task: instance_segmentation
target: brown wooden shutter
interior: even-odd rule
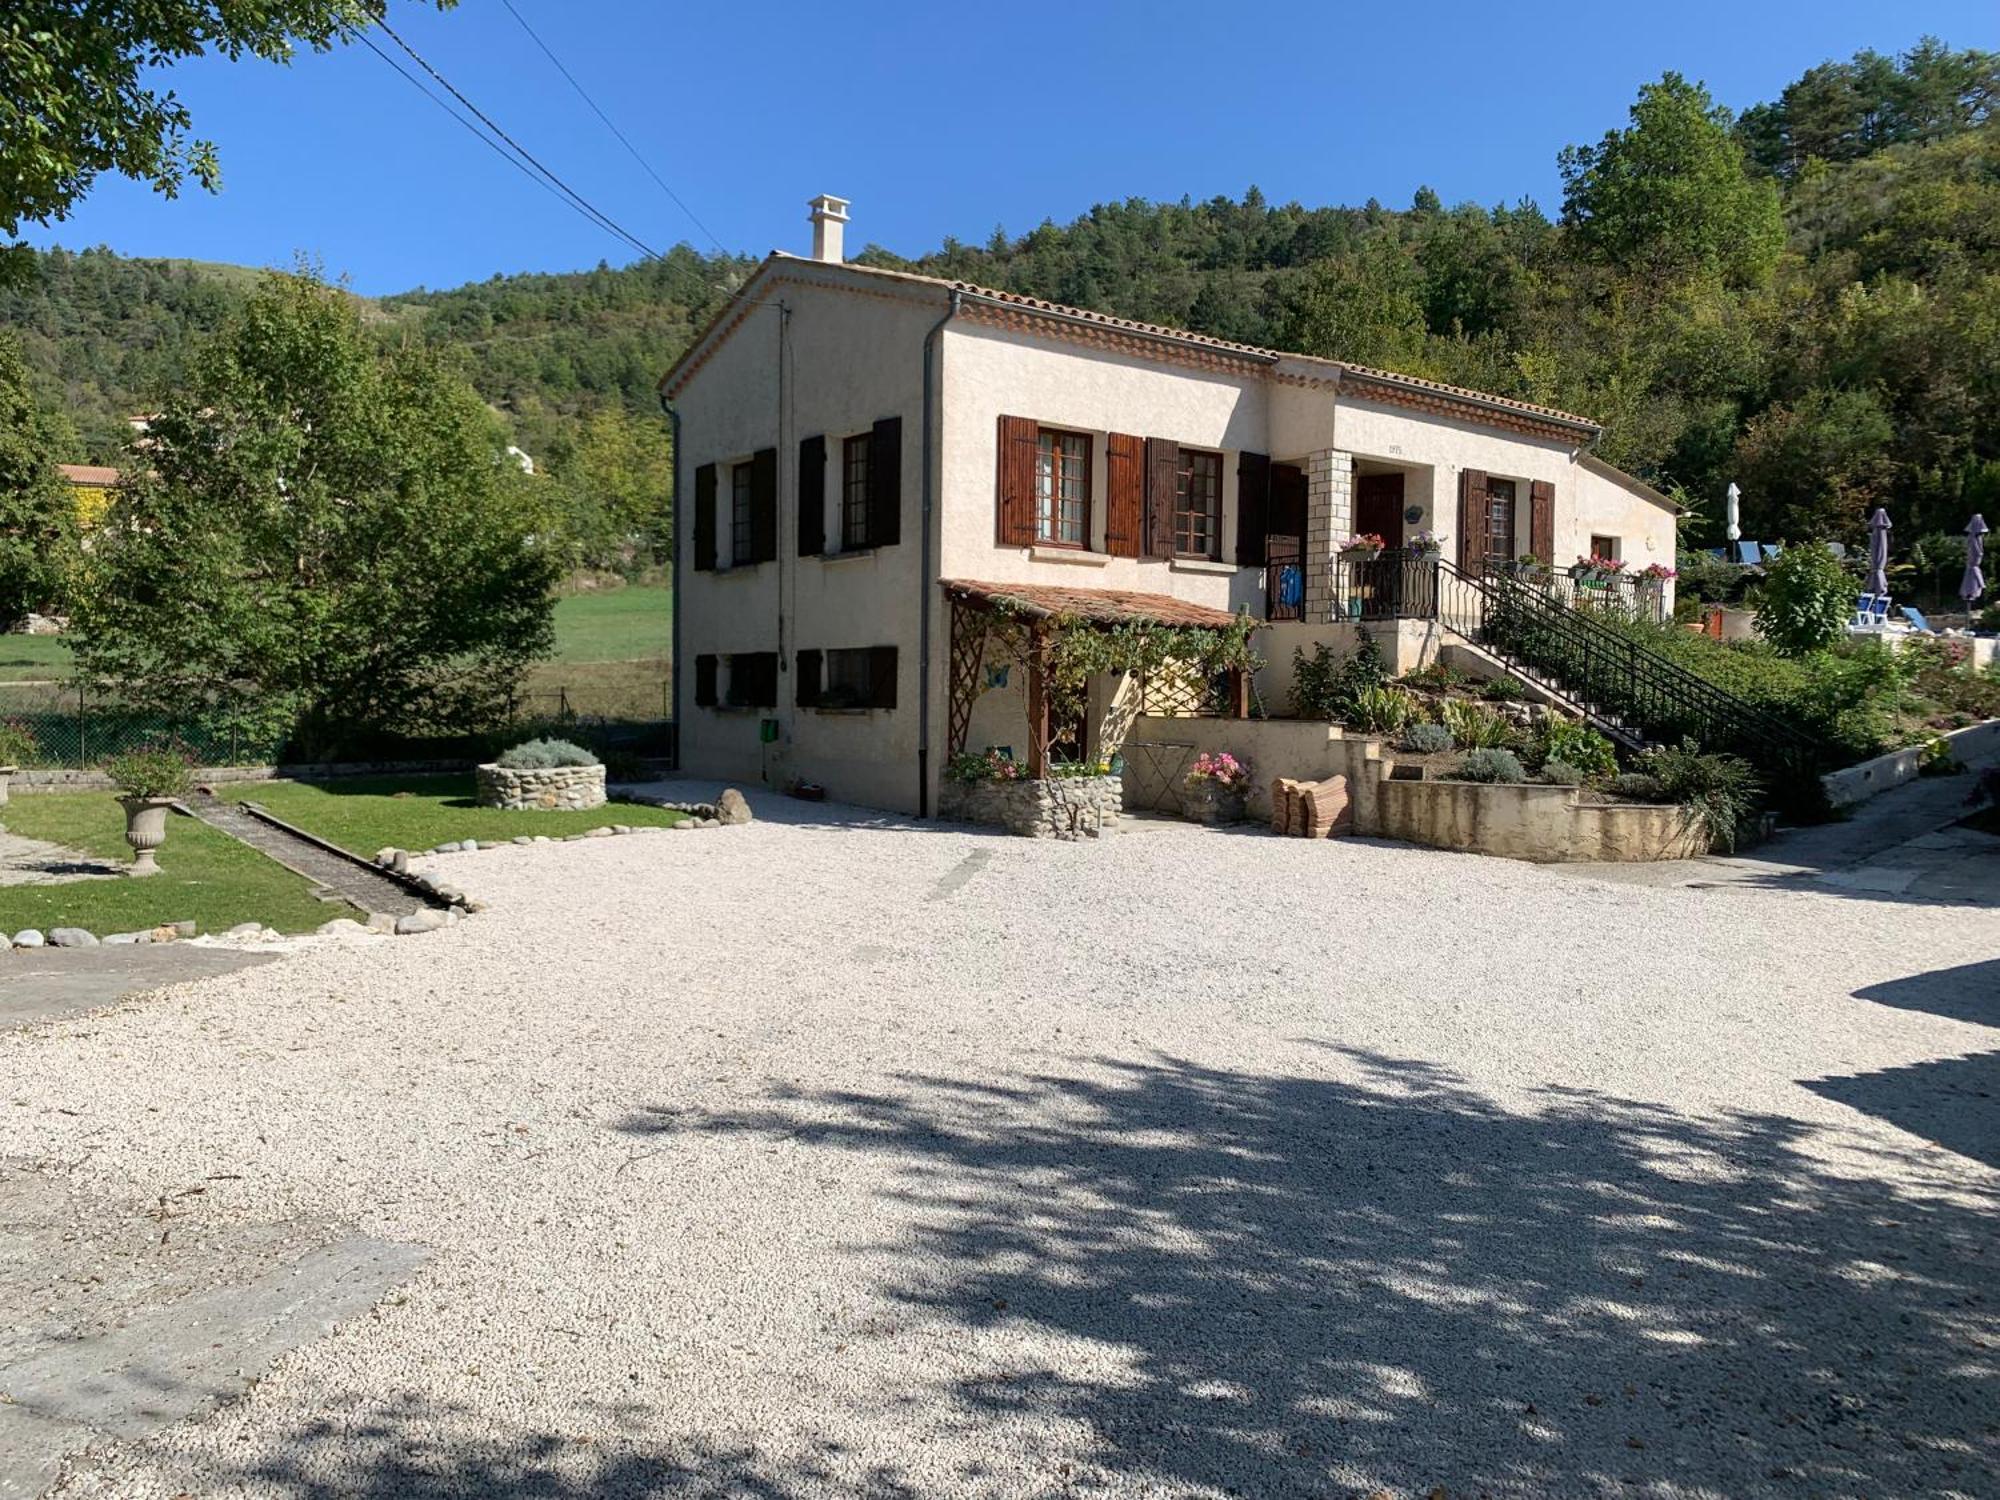
[[[867,478],[868,543],[875,548],[899,543],[902,500],[900,465],[902,456],[901,417],[887,417],[875,422],[871,431]]]
[[[827,445],[825,435],[816,435],[800,440],[797,485],[798,505],[798,553],[801,557],[821,555],[825,550],[825,497]]]
[[[1133,558],[1145,555],[1145,446],[1142,437],[1112,432],[1107,439],[1107,509],[1106,550],[1110,555]]]
[[[1553,484],[1545,481],[1533,481],[1530,486],[1530,529],[1528,550],[1545,564],[1553,563],[1555,528],[1555,490]]]
[[[694,540],[693,568],[698,571],[714,570],[716,563],[716,515],[717,471],[715,463],[700,465],[695,472]]]
[[[795,684],[795,700],[798,707],[815,707],[820,700],[822,683],[822,651],[815,649],[803,649],[797,652]]]
[[[717,699],[717,657],[712,654],[702,654],[695,657],[695,702],[697,706],[715,706]]]
[[[1035,540],[1035,483],[1039,426],[1033,419],[1001,416],[998,423],[996,536],[1002,546],[1028,546]]]
[[[775,560],[777,555],[777,450],[772,448],[757,450],[752,461],[751,508],[751,548],[750,561],[754,563]]]
[[[1245,451],[1239,454],[1238,475],[1238,498],[1235,561],[1238,567],[1262,567],[1266,560],[1266,539],[1268,523],[1271,463],[1267,455]]]
[[[1459,566],[1465,571],[1475,573],[1482,571],[1487,500],[1487,473],[1481,470],[1467,469],[1462,471],[1459,513]]]
[[[1149,437],[1146,441],[1146,490],[1145,495],[1147,554],[1156,558],[1171,558],[1174,554],[1175,529],[1174,514],[1177,502],[1180,455],[1177,441]]]
[[[897,647],[890,645],[869,648],[870,693],[868,702],[871,708],[895,708],[897,698],[897,672],[898,654]]]

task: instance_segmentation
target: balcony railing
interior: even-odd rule
[[[1438,610],[1438,553],[1391,549],[1369,556],[1344,555],[1334,558],[1331,619],[1369,621],[1436,618]],[[1665,591],[1658,582],[1620,575],[1599,579],[1506,564],[1477,569],[1474,576],[1503,578],[1527,586],[1561,604],[1585,612],[1606,612],[1658,622],[1665,619]],[[1272,619],[1299,619],[1300,613],[1272,614]]]
[[[1305,583],[1302,539],[1294,535],[1272,535],[1267,537],[1266,592],[1267,619],[1273,621],[1296,621],[1305,619]]]

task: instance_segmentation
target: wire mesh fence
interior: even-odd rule
[[[26,732],[35,748],[27,763],[42,768],[84,769],[133,748],[167,739],[181,741],[199,765],[273,765],[287,759],[287,734],[252,733],[194,709],[178,715],[136,707],[112,692],[73,680],[0,683],[0,721]],[[539,682],[516,696],[507,720],[470,734],[372,732],[339,758],[368,759],[434,756],[453,759],[474,756],[515,734],[558,732],[596,747],[641,756],[669,755],[672,747],[671,696],[665,682],[606,684],[586,677],[578,681]]]

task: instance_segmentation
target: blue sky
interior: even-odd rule
[[[1638,86],[1669,67],[1701,80],[1736,109],[1769,97],[1809,65],[1869,46],[1899,52],[1928,30],[1955,46],[2000,47],[2000,7],[1991,0],[1935,0],[1922,4],[1681,0],[1671,5],[1426,3],[1019,3],[964,12],[912,4],[670,6],[657,0],[514,0],[518,9],[726,248],[750,252],[806,248],[805,199],[826,190],[854,199],[850,248],[872,239],[903,254],[1070,218],[1109,198],[1237,195],[1254,182],[1274,201],[1403,205],[1426,182],[1447,200],[1560,202],[1556,151],[1621,123]],[[222,154],[224,189],[169,201],[120,179],[104,178],[69,221],[30,234],[38,244],[106,245],[128,254],[285,265],[304,251],[369,294],[632,259],[632,253],[516,174],[364,48],[274,65],[203,60],[172,70],[171,81]],[[706,240],[588,111],[497,0],[469,0],[441,15],[411,0],[392,0],[390,22],[445,75],[578,190],[655,247]]]

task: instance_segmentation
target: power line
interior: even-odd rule
[[[660,175],[598,104],[557,56],[533,29],[510,0],[501,1],[523,30],[632,157],[655,182],[665,194],[711,242],[719,253],[727,256],[728,252],[717,237]]]
[[[384,20],[378,19],[374,23],[421,68],[501,141],[594,221],[653,260],[665,260],[663,256],[591,204],[511,137],[403,39]]]

